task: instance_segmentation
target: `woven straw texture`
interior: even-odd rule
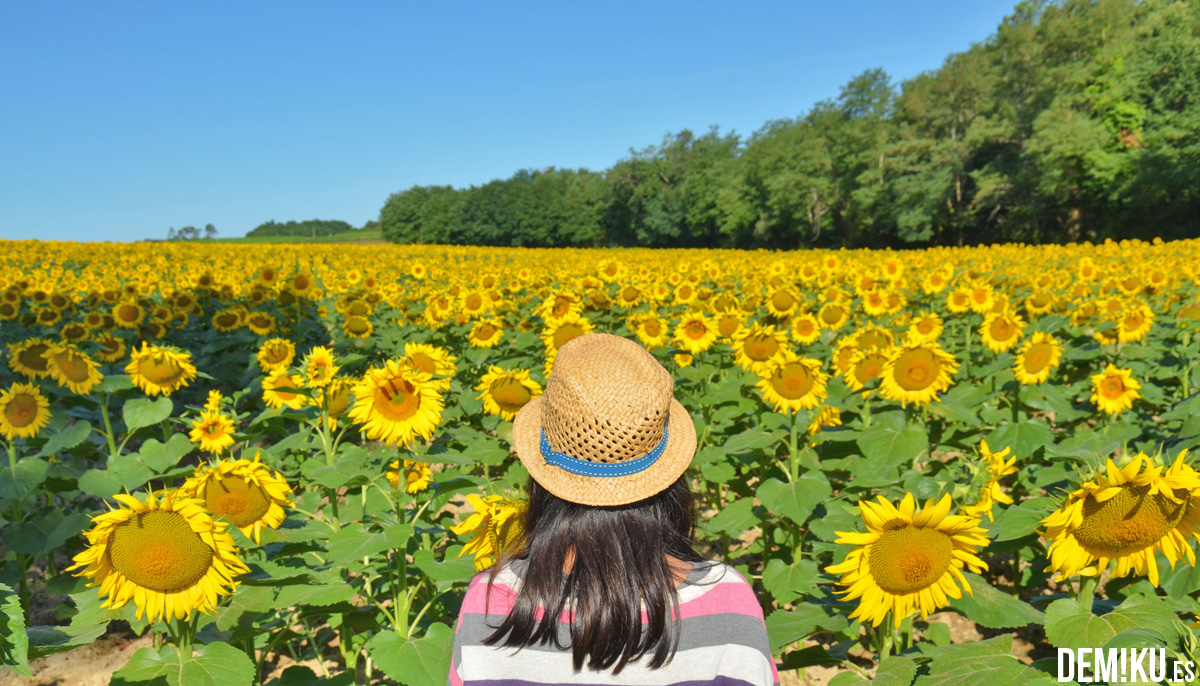
[[[645,499],[667,488],[685,471],[692,459],[696,445],[695,427],[685,408],[673,398],[673,381],[665,368],[638,343],[615,335],[594,332],[574,339],[560,348],[545,393],[524,406],[515,417],[513,428],[514,444],[519,458],[538,483],[561,498],[577,503],[601,506],[623,505]],[[657,445],[669,420],[668,441],[663,454],[651,467],[632,475],[617,477],[588,477],[571,473],[545,462],[539,447],[540,433],[544,427],[551,448],[575,458],[599,463],[621,463],[641,457]]]

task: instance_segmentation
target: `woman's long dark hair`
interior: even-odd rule
[[[673,657],[679,641],[679,616],[676,577],[665,556],[693,563],[703,561],[694,549],[695,512],[687,479],[682,475],[672,486],[650,498],[624,506],[604,507],[580,505],[557,497],[531,479],[523,541],[495,564],[489,584],[500,569],[516,560],[528,561],[512,611],[483,643],[514,648],[550,643],[572,651],[574,668],[581,670],[586,658],[588,668],[622,670],[629,661],[650,654],[649,668],[660,668]],[[560,615],[573,609],[574,619],[569,625],[569,638],[560,635]],[[573,551],[573,565],[569,574],[562,572],[569,551]],[[649,622],[642,623],[643,601]],[[545,608],[539,619],[538,607]]]

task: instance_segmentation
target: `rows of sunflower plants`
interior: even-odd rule
[[[782,253],[682,250],[517,250],[431,246],[253,246],[0,242],[0,428],[8,461],[0,477],[0,662],[27,676],[38,658],[78,648],[116,631],[151,637],[112,678],[115,684],[443,684],[459,605],[469,579],[520,540],[526,472],[511,452],[511,421],[519,409],[542,392],[562,344],[594,330],[636,339],[664,362],[696,424],[699,445],[690,474],[697,499],[701,552],[737,567],[757,588],[779,668],[843,684],[1055,683],[1055,648],[1166,647],[1172,662],[1196,659],[1200,476],[1188,451],[1200,442],[1200,408],[1191,374],[1200,357],[1199,242]]]

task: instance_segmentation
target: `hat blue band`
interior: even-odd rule
[[[664,423],[662,439],[656,446],[642,457],[629,461],[614,463],[592,462],[575,458],[560,452],[554,451],[548,441],[543,427],[540,436],[540,447],[541,453],[546,462],[578,475],[592,477],[621,477],[641,472],[655,463],[664,453],[668,440],[668,429]]]

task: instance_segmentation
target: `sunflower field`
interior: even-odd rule
[[[0,241],[0,492],[0,663],[28,677],[32,660],[87,645],[112,632],[153,637],[113,675],[113,684],[444,684],[456,616],[468,580],[520,537],[526,473],[510,450],[512,417],[544,388],[559,348],[576,336],[600,330],[638,340],[672,372],[676,397],[692,414],[700,441],[690,474],[697,499],[701,553],[732,565],[755,584],[784,683],[1055,684],[1055,648],[1167,647],[1171,660],[1196,660],[1199,596],[1200,475],[1188,450],[1200,443],[1200,406],[1193,371],[1200,359],[1200,241],[877,251],[532,250],[435,246],[228,246],[217,244],[89,244]]]

